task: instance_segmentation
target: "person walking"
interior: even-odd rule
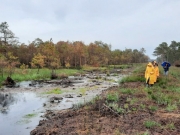
[[[157,82],[157,78],[159,77],[159,69],[158,64],[155,60],[154,62],[154,66],[155,74],[155,78],[154,82]]]
[[[155,81],[155,70],[153,64],[155,62],[149,62],[147,65],[145,72],[146,86],[149,86],[147,87],[152,86],[153,86],[153,85]]]
[[[164,71],[164,75],[168,75],[169,68],[171,65],[171,64],[167,62],[163,62],[161,65],[163,66]]]

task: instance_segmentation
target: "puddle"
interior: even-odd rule
[[[89,101],[96,96],[96,95],[101,93],[101,90],[97,90],[93,92],[91,91],[87,91],[87,95],[83,95],[82,97],[77,97],[77,94],[72,94],[74,98],[67,98],[63,97],[63,100],[59,103],[55,103],[51,104],[48,99],[49,98],[45,97],[39,96],[33,92],[12,93],[0,93],[0,121],[1,124],[0,129],[0,135],[27,135],[38,125],[39,121],[40,120],[44,118],[39,117],[44,114],[45,110],[61,110],[70,108],[75,104],[82,104]],[[50,103],[48,104],[53,106],[47,106],[43,107],[44,102],[45,103]],[[4,101],[8,101],[7,102],[4,106]]]
[[[20,86],[18,87],[22,87],[27,88],[34,87],[38,88],[39,87],[43,87],[44,83],[43,85],[43,82],[29,81],[23,81],[17,84],[18,85]]]
[[[26,87],[26,88],[31,86],[28,85],[32,83],[32,81],[23,81],[19,83],[18,83],[20,87]]]
[[[38,124],[40,119],[40,115],[43,115],[43,107],[42,109],[43,104],[47,99],[39,97],[34,93],[28,92],[24,93],[12,93],[8,95],[14,100],[9,100],[6,106],[2,107],[2,105],[0,105],[0,111],[1,109],[0,116],[0,124],[1,122],[0,131],[0,135],[28,135],[32,129],[33,130]],[[31,117],[25,117],[27,116],[33,116]],[[1,96],[2,98],[2,93]]]

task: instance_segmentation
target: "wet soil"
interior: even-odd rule
[[[31,135],[180,135],[180,114],[178,110],[170,112],[164,111],[163,106],[159,106],[159,108],[157,111],[153,111],[148,107],[157,105],[153,102],[148,100],[144,100],[146,96],[144,93],[132,94],[134,95],[128,94],[122,94],[119,98],[118,105],[125,109],[119,113],[118,113],[111,108],[106,105],[107,101],[107,91],[104,91],[96,101],[87,103],[78,108],[74,108],[62,111],[48,111],[45,116],[45,119],[41,120],[38,125],[35,129],[31,131]],[[114,87],[108,89],[108,93],[117,91],[122,88],[132,87],[137,89],[145,85],[141,82],[132,82],[130,83],[126,83],[121,87]],[[133,99],[135,98],[142,99],[141,103],[136,103],[130,104],[127,99]],[[156,121],[156,123],[149,125],[147,124],[151,121]],[[128,103],[128,107],[124,106]]]

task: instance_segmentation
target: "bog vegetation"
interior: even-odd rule
[[[58,113],[50,119],[45,121],[42,126],[31,132],[32,135],[38,132],[45,133],[66,133],[71,134],[75,133],[80,134],[95,134],[130,135],[148,135],[155,134],[170,135],[168,134],[176,135],[180,133],[180,113],[179,115],[180,107],[180,68],[173,66],[170,69],[168,77],[163,75],[163,68],[159,66],[160,72],[160,76],[157,81],[154,85],[150,87],[146,87],[145,83],[144,74],[146,67],[146,64],[137,65],[132,68],[133,70],[131,74],[120,81],[120,87],[113,87],[104,92],[91,101],[85,104],[80,104],[74,105],[73,109],[71,109],[65,112],[60,112]],[[57,128],[57,123],[69,123],[62,125]],[[46,126],[47,123],[51,123],[49,127]],[[43,129],[46,128],[46,131]]]
[[[144,64],[132,72],[132,74],[126,77],[120,81],[120,87],[111,90],[106,92],[104,96],[100,96],[93,100],[90,105],[88,104],[84,106],[84,109],[90,112],[96,110],[98,114],[94,114],[93,117],[97,117],[94,119],[102,119],[105,115],[105,117],[113,119],[114,116],[117,121],[116,123],[111,122],[114,120],[109,121],[116,128],[110,131],[110,134],[116,134],[118,129],[118,134],[136,134],[140,135],[147,134],[147,135],[154,134],[179,134],[180,124],[179,126],[180,121],[179,117],[180,105],[180,98],[179,100],[180,94],[180,68],[176,67],[171,67],[170,72],[168,76],[163,76],[163,70],[160,66],[160,76],[155,84],[151,87],[146,87],[144,77],[144,73],[146,65]],[[100,123],[96,123],[95,127],[101,126]],[[102,128],[99,133],[105,132]],[[91,124],[87,122],[83,124],[89,125],[87,124]],[[121,123],[121,127],[117,125]],[[99,114],[99,117],[95,116]]]

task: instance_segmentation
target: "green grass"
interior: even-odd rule
[[[134,75],[130,75],[130,76],[125,77],[122,79],[120,79],[122,80],[118,82],[121,84],[121,83],[130,82],[136,82],[140,81],[141,82],[145,82],[145,78],[144,78],[141,76]]]
[[[128,88],[120,88],[119,91],[124,94],[132,94],[136,91]]]
[[[144,122],[145,127],[148,128],[152,128],[158,126],[162,126],[160,124],[156,122],[151,120],[148,120]]]
[[[134,98],[127,98],[126,101],[127,102],[131,105],[136,104],[134,103],[138,102],[138,98],[132,97]]]
[[[58,88],[56,88],[47,92],[42,93],[44,94],[62,94],[63,92]]]
[[[144,133],[140,135],[150,135],[147,131]]]
[[[172,99],[168,97],[170,96],[168,94],[160,93],[162,92],[158,92],[156,93],[155,93],[151,95],[152,99],[156,101],[156,103],[161,104],[167,105],[171,103],[172,103]]]
[[[118,104],[113,102],[114,103],[110,103],[107,105],[113,109],[113,110],[120,114],[124,113],[126,111],[122,108],[117,106],[119,105]]]
[[[166,128],[171,130],[175,130],[176,129],[174,123],[170,123],[166,125]]]
[[[180,93],[180,87],[177,87],[169,89],[171,91]]]
[[[31,113],[33,114],[28,114],[23,117],[24,118],[28,118],[29,119],[37,116],[37,113]]]
[[[140,109],[145,109],[146,107],[147,106],[141,103],[140,105]]]
[[[125,69],[133,66],[131,65],[126,64],[128,65],[124,64],[121,64],[123,65],[109,65],[108,67],[112,69],[113,68],[118,68]]]
[[[82,69],[87,71],[98,70],[100,71],[107,70],[107,67],[94,67],[86,65],[87,66],[83,66]]]
[[[172,104],[168,104],[168,106],[166,108],[167,111],[171,112],[175,110],[177,110],[177,108],[178,108],[176,104],[170,105]]]
[[[11,78],[16,81],[18,82],[22,81],[33,80],[48,79],[50,79],[51,75],[51,72],[53,72],[49,69],[43,68],[45,69],[40,69],[38,75],[37,73],[37,69],[28,69],[24,70],[20,69],[15,69],[15,71],[12,75]],[[83,72],[82,70],[70,69],[58,69],[57,71],[56,69],[56,74],[59,75],[64,74],[69,76],[70,75],[74,75],[78,73],[82,73]],[[0,76],[0,83],[2,83],[7,78],[8,74],[5,72],[3,76],[4,77]]]
[[[79,90],[80,94],[85,95],[85,94],[87,90],[87,88],[80,88]]]
[[[24,118],[16,122],[16,124],[22,125],[30,123],[32,121],[29,119],[36,117],[37,117],[38,114],[36,113],[31,113],[33,114],[28,114],[22,117]]]
[[[113,101],[117,102],[119,100],[119,96],[118,93],[109,93],[108,95],[107,93],[106,99],[109,101]]]
[[[158,110],[158,106],[149,106],[149,109],[152,111],[157,111]]]
[[[156,86],[163,88],[166,88],[168,83],[168,81],[165,76],[162,76],[158,78],[158,82],[153,85]]]

